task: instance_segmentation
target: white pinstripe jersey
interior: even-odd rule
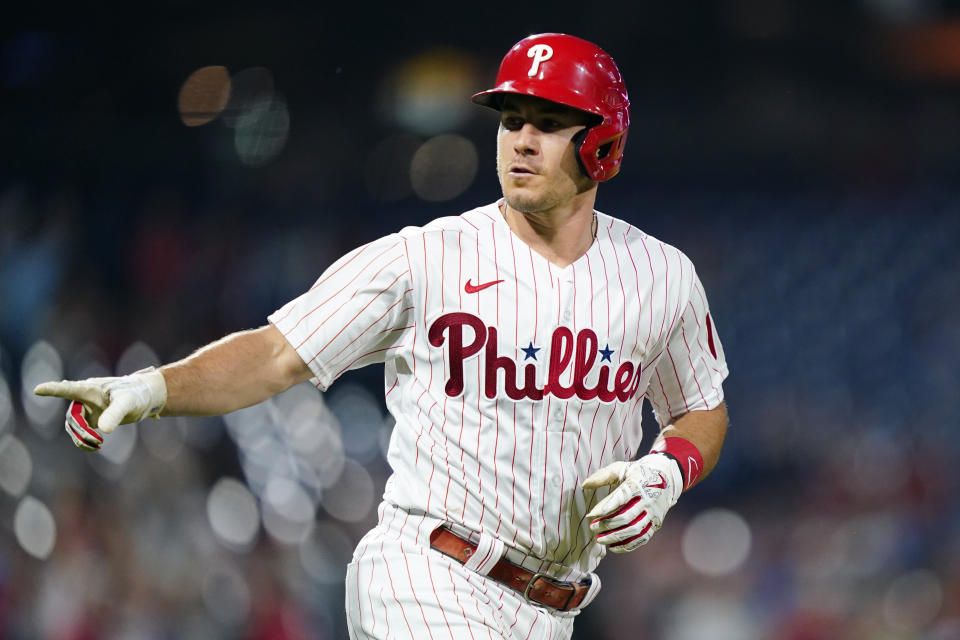
[[[438,219],[420,228],[409,227],[354,250],[330,266],[311,289],[269,317],[307,363],[323,391],[345,370],[384,361],[386,402],[396,421],[388,456],[393,472],[384,492],[388,502],[494,535],[521,552],[580,571],[591,571],[605,552],[593,541],[584,515],[608,490],[581,491],[582,480],[609,462],[634,458],[641,441],[640,404],[648,397],[661,424],[686,411],[716,408],[723,399],[721,384],[727,373],[722,347],[712,326],[704,291],[688,257],[623,221],[598,212],[598,235],[589,250],[571,265],[561,269],[530,249],[511,231],[495,203],[456,216]]]

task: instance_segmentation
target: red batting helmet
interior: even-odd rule
[[[547,33],[525,38],[512,47],[500,65],[495,88],[475,94],[472,101],[499,110],[502,104],[502,95],[508,93],[534,96],[581,110],[598,117],[598,123],[577,135],[578,160],[586,175],[596,181],[607,181],[619,172],[629,124],[629,99],[620,72],[611,56],[592,43],[567,34]]]

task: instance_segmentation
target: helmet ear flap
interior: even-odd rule
[[[618,130],[614,127],[605,125],[580,130],[573,138],[578,164],[587,176],[593,180],[599,182],[608,180],[614,177],[619,171],[626,139],[627,129]]]

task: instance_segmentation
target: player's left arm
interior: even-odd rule
[[[729,421],[725,404],[722,384],[728,372],[724,351],[711,316],[705,292],[692,264],[684,258],[680,265],[687,267],[680,289],[685,292],[680,303],[681,313],[672,328],[662,356],[656,366],[654,377],[646,393],[662,428],[651,450],[675,460],[683,477],[682,490],[688,490],[709,474],[718,462]]]
[[[679,456],[671,454],[676,460],[684,477],[684,490],[689,489],[708,475],[715,467],[719,459],[729,423],[729,419],[725,403],[721,404],[713,409],[690,411],[674,419],[671,424],[662,429],[651,449],[654,453],[671,451],[671,445],[684,446],[683,442],[688,443],[699,453],[699,468],[691,469],[692,463],[688,460],[681,460]],[[680,440],[674,442],[673,437]]]
[[[691,488],[712,471],[718,462],[728,426],[728,419],[722,388],[727,369],[722,347],[714,330],[703,288],[689,261],[684,261],[688,278],[680,284],[684,294],[679,302],[682,312],[671,330],[647,394],[662,428],[650,452],[637,460],[616,462],[601,469],[587,478],[583,485],[584,490],[612,486],[612,491],[587,514],[597,541],[616,553],[631,551],[648,542],[661,526],[667,512],[677,501],[682,492]]]

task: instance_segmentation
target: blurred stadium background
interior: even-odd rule
[[[600,190],[598,206],[683,249],[698,265],[731,366],[726,392],[733,421],[724,455],[712,478],[683,498],[648,548],[601,564],[604,592],[581,616],[575,637],[681,640],[960,639],[960,439],[960,10],[945,0],[716,0],[697,3],[640,2],[603,8],[568,2],[479,7],[384,4],[270,8],[252,3],[172,2],[144,17],[135,5],[7,7],[0,38],[0,637],[75,640],[99,638],[344,638],[343,575],[353,545],[370,525],[388,471],[382,455],[391,424],[384,411],[380,369],[349,373],[323,396],[307,385],[223,419],[168,419],[119,430],[98,455],[82,454],[62,432],[63,403],[34,398],[28,391],[41,380],[118,374],[177,358],[227,332],[261,325],[267,314],[304,289],[340,254],[381,234],[495,200],[494,117],[466,99],[492,83],[499,58],[513,42],[534,31],[566,31],[596,41],[618,60],[631,93],[633,121],[622,174]]]

